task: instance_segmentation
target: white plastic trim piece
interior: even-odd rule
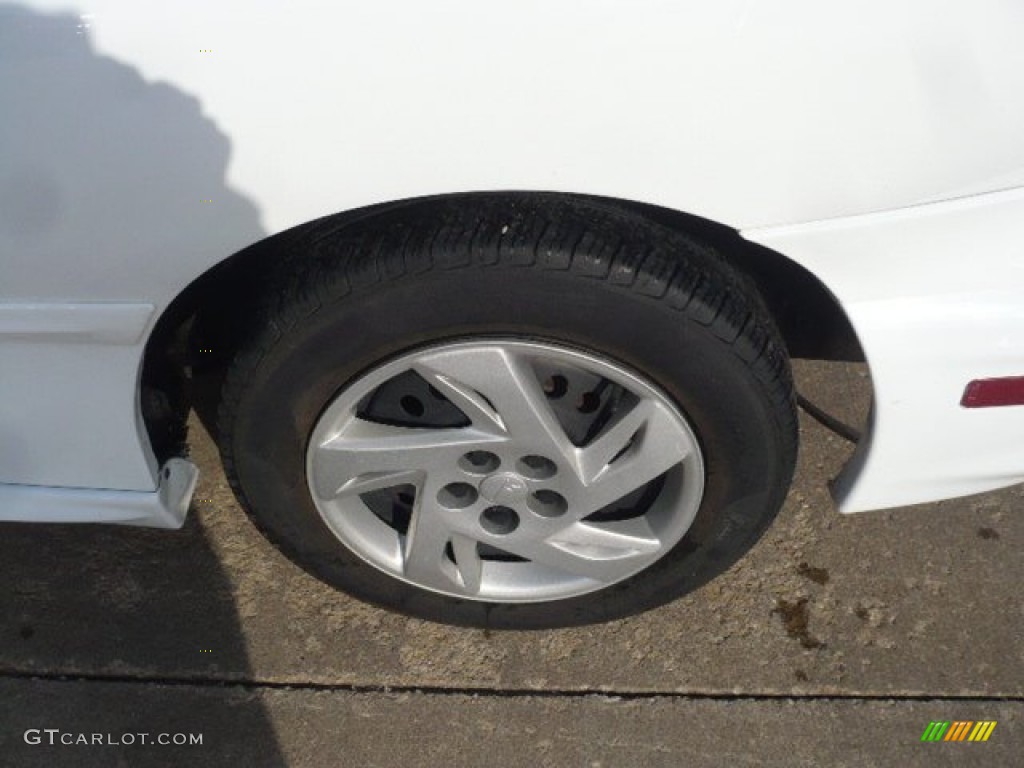
[[[151,452],[139,405],[139,388],[145,339],[157,316],[156,305],[147,301],[103,302],[34,302],[0,302],[0,483],[29,486],[69,488],[113,488],[125,491],[151,492],[157,485],[158,462]]]
[[[159,488],[152,492],[80,489],[8,484],[0,484],[0,520],[9,521],[71,523],[108,523],[167,529],[178,529],[183,525],[200,472],[192,462],[178,458],[172,458],[161,467]]]

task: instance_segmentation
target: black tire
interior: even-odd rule
[[[238,497],[262,531],[293,560],[324,581],[359,598],[418,617],[463,625],[522,628],[575,625],[623,617],[672,600],[725,570],[753,545],[775,516],[791,480],[798,443],[791,373],[782,343],[755,290],[711,250],[685,236],[607,203],[524,194],[472,196],[415,203],[333,231],[328,220],[291,243],[277,289],[227,373],[220,410],[220,444],[226,472]],[[321,520],[305,483],[305,454],[313,424],[337,391],[362,373],[406,351],[442,340],[510,336],[553,341],[605,356],[639,372],[661,387],[686,415],[699,440],[706,468],[705,494],[695,521],[678,545],[648,569],[602,591],[551,603],[492,604],[434,594],[389,577],[347,550]]]

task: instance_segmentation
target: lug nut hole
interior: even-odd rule
[[[491,473],[498,469],[501,463],[499,457],[492,453],[485,451],[472,451],[462,456],[459,460],[459,466],[465,471],[469,473],[482,475]]]
[[[519,515],[515,510],[504,506],[493,506],[488,508],[481,514],[480,521],[481,526],[488,532],[495,535],[505,535],[514,531],[519,526]]]
[[[438,494],[438,503],[450,509],[463,509],[468,507],[475,503],[478,497],[477,490],[471,485],[464,483],[453,483],[443,487]]]
[[[561,495],[553,491],[543,489],[537,491],[530,496],[527,502],[530,509],[539,516],[550,518],[561,516],[568,510],[568,504],[566,499]]]
[[[528,455],[521,458],[517,463],[517,469],[520,474],[528,478],[535,480],[541,480],[549,478],[553,476],[557,473],[557,467],[554,462],[542,456],[534,455]]]

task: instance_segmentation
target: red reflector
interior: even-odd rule
[[[1024,405],[1024,376],[984,379],[971,381],[967,386],[961,401],[961,405],[966,408],[975,408],[1005,406]]]

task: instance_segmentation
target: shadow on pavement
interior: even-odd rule
[[[71,681],[53,686],[34,680],[3,699],[0,750],[11,765],[133,765],[205,764],[212,757],[217,764],[280,765],[274,732],[259,702],[254,698],[209,696],[209,685],[252,679],[230,587],[197,516],[193,515],[182,531],[176,533],[100,527],[38,526],[10,524],[0,525],[0,556],[9,580],[0,597],[0,678],[95,679],[86,697]],[[136,744],[115,746],[48,745],[44,732],[42,745],[26,744],[25,730],[50,728],[76,735],[100,733],[122,741],[122,734],[202,734],[202,746],[180,747]],[[129,695],[107,696],[105,690],[120,681],[171,682],[175,687],[175,707],[136,708]],[[193,680],[197,688],[180,685]]]
[[[181,533],[120,528],[0,525],[0,557],[6,579],[0,594],[0,752],[4,765],[134,766],[204,764],[281,765],[276,737],[260,702],[239,688],[229,696],[212,695],[211,685],[252,679],[232,591],[199,517],[193,514]],[[16,5],[0,5],[0,246],[20,290],[31,291],[56,264],[86,296],[103,295],[103,282],[111,276],[97,271],[90,257],[96,252],[136,273],[154,268],[142,258],[150,253],[261,236],[257,207],[224,184],[230,141],[202,112],[198,100],[169,85],[146,82],[134,68],[96,53],[75,14],[43,15]],[[202,734],[202,746],[154,745],[162,734]],[[218,200],[220,207],[198,223],[195,209],[200,192]],[[175,689],[167,699],[139,695],[154,688],[135,681],[163,681]],[[119,745],[95,744],[96,734]]]

